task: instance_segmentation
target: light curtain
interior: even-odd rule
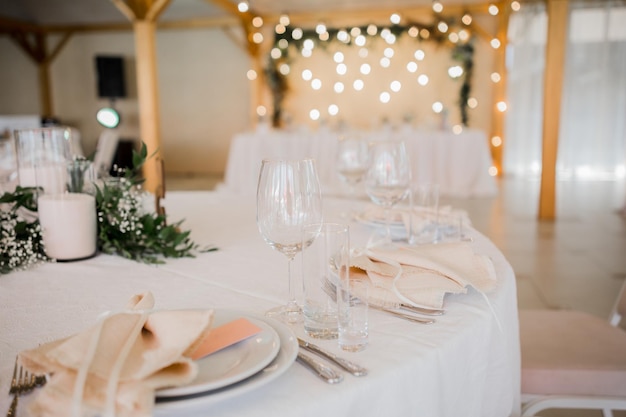
[[[626,151],[626,24],[626,2],[588,2],[571,0],[562,102],[557,169],[558,179],[620,179],[625,177]],[[530,4],[512,16],[509,27],[509,46],[507,52],[508,83],[507,88],[509,106],[506,119],[506,141],[504,151],[504,169],[507,174],[537,176],[541,173],[541,155],[543,106],[543,74],[545,63],[547,16],[544,4]]]

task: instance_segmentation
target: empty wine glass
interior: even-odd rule
[[[391,244],[391,210],[393,206],[405,198],[409,194],[411,179],[411,169],[404,143],[399,141],[386,140],[371,143],[369,149],[370,166],[367,172],[365,181],[366,191],[371,200],[377,205],[383,207],[385,214],[385,241]]]
[[[357,133],[345,135],[340,136],[337,145],[337,171],[340,177],[348,185],[348,195],[350,198],[354,197],[357,185],[363,180],[368,168],[368,149],[367,144]]]
[[[287,304],[270,310],[266,313],[290,324],[302,320],[301,309],[296,300],[295,282],[291,269],[292,262],[297,253],[301,251],[306,244],[306,238],[303,243],[302,231],[305,225],[321,223],[322,219],[320,187],[314,161],[310,159],[300,160],[283,160],[267,159],[262,161],[257,192],[257,223],[259,231],[263,238],[271,247],[287,256],[288,266],[289,298]],[[311,242],[316,237],[312,235]]]

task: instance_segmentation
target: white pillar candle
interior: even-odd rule
[[[41,227],[45,253],[51,258],[59,260],[74,260],[86,258],[94,255],[96,251],[97,231],[96,211],[95,198],[91,195],[79,193],[67,193],[63,194],[46,194],[39,197],[38,202],[38,210]]]

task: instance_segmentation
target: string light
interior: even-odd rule
[[[302,76],[303,80],[307,81],[311,80],[313,75],[311,70],[307,69],[306,69],[302,71]]]
[[[375,36],[377,33],[378,29],[376,25],[372,24],[369,24],[367,28],[367,34],[371,36]]]
[[[341,75],[345,75],[347,71],[347,67],[345,64],[341,63],[337,65],[336,70],[337,74]]]
[[[438,101],[433,103],[432,108],[433,111],[438,114],[442,112],[444,107],[443,108],[443,104],[440,102]]]
[[[393,80],[390,85],[390,89],[394,92],[399,92],[401,89],[401,82],[396,80]]]
[[[501,78],[500,74],[496,72],[493,72],[490,76],[492,82],[496,83],[500,82]]]
[[[448,29],[448,25],[444,21],[440,21],[437,26],[438,30],[442,33],[446,33]]]
[[[257,74],[255,70],[251,69],[247,71],[246,76],[251,81],[256,79],[257,78]]]
[[[427,75],[423,74],[421,75],[419,75],[417,80],[419,84],[423,86],[427,85],[429,81],[429,77]]]
[[[400,23],[401,19],[400,15],[396,13],[394,13],[390,16],[390,20],[392,24],[396,24],[396,25]]]
[[[311,57],[312,55],[312,50],[310,49],[303,48],[301,52],[301,55],[306,58]]]
[[[384,57],[380,59],[380,66],[384,68],[388,68],[390,66],[391,62],[388,57]]]
[[[436,0],[434,2],[433,0],[432,8],[435,13],[441,13],[443,10],[443,4],[440,2]]]
[[[339,107],[335,104],[330,104],[328,108],[328,113],[332,116],[334,116],[338,114],[339,112]]]
[[[359,91],[363,90],[364,86],[364,84],[363,80],[359,79],[356,79],[353,83],[353,88],[357,91]]]
[[[496,38],[495,38],[490,41],[490,46],[491,44],[492,48],[497,49],[501,46],[501,42]]]
[[[320,118],[320,113],[318,109],[312,109],[309,114],[311,120],[316,121]]]
[[[361,35],[361,29],[358,27],[353,27],[350,32],[350,34],[352,37],[356,37],[360,35]]]
[[[349,41],[350,37],[347,31],[343,30],[339,30],[337,34],[337,39],[342,42],[346,43]]]
[[[409,28],[408,32],[407,32],[410,37],[416,38],[419,34],[419,30],[417,27],[413,26]]]
[[[371,67],[369,64],[365,63],[360,66],[360,73],[364,75],[368,75],[371,71]]]
[[[419,49],[415,51],[414,56],[416,60],[421,61],[425,58],[425,53],[423,50]]]
[[[278,34],[282,34],[286,32],[286,27],[280,23],[275,26],[275,32]]]
[[[337,93],[341,93],[343,92],[345,87],[343,83],[341,82],[336,82],[333,87],[335,92]]]
[[[263,26],[263,21],[262,17],[259,16],[255,16],[252,20],[252,24],[255,28],[259,28]]]
[[[494,177],[498,175],[498,171],[497,167],[493,166],[491,166],[488,171],[489,175]]]
[[[311,87],[315,90],[320,90],[322,86],[322,84],[321,80],[316,78],[311,81]]]
[[[412,61],[407,64],[407,68],[408,72],[413,73],[415,73],[416,72],[418,68],[418,64],[413,61]]]
[[[448,73],[451,78],[458,78],[462,76],[463,75],[463,71],[462,67],[458,66],[453,66],[448,69]]]
[[[323,33],[327,31],[325,24],[321,23],[319,23],[316,27],[316,29],[315,30],[318,35]]]
[[[469,108],[474,109],[478,106],[478,100],[475,98],[474,97],[470,97],[467,102]]]
[[[288,64],[284,63],[279,67],[279,70],[282,75],[288,75],[290,72],[290,67]]]
[[[283,49],[287,49],[289,45],[288,41],[287,40],[283,38],[278,41],[278,44],[279,48]]]
[[[369,52],[367,48],[360,48],[358,54],[360,58],[366,58],[368,56]]]
[[[295,40],[299,40],[302,38],[303,34],[303,30],[300,28],[294,28],[292,32],[292,38]]]
[[[246,1],[242,1],[240,2],[239,2],[237,7],[238,7],[239,12],[244,13],[248,11],[249,10],[249,6],[247,2]]]
[[[462,23],[466,25],[470,25],[471,24],[473,19],[471,15],[467,13],[466,14],[465,13],[461,19]]]
[[[455,32],[453,32],[449,34],[448,38],[450,42],[454,43],[458,43],[459,39],[459,35]]]
[[[264,39],[262,34],[258,32],[255,32],[252,37],[254,43],[256,44],[260,44],[263,42],[263,38]]]
[[[499,11],[499,8],[494,4],[490,4],[488,8],[488,12],[493,16],[494,16],[498,15]]]
[[[385,91],[380,94],[379,99],[381,103],[387,103],[389,102],[391,97],[389,93]]]
[[[334,62],[338,63],[342,63],[344,60],[344,55],[343,53],[338,51],[333,56],[333,58]]]
[[[512,1],[511,4],[511,9],[516,12],[520,10],[521,6],[520,2],[516,1]]]
[[[502,101],[501,101],[496,104],[497,109],[501,112],[505,112],[507,110],[507,106],[506,102]]]
[[[325,41],[329,40],[330,36],[328,32],[324,32],[320,34],[319,33],[319,38],[321,41]]]
[[[272,48],[272,50],[270,52],[270,56],[274,59],[279,59],[282,55],[282,51],[278,48]]]
[[[284,14],[280,16],[279,21],[283,26],[288,26],[290,23],[290,19],[288,15]]]
[[[258,107],[257,105],[256,111],[257,115],[262,117],[266,115],[267,114],[267,110],[265,106],[261,105],[259,105]]]
[[[366,44],[366,40],[365,36],[361,35],[358,35],[355,39],[355,43],[357,46],[361,46],[361,47],[365,45]]]
[[[502,144],[502,140],[500,136],[493,136],[491,139],[491,143],[493,147],[500,147]]]
[[[457,124],[452,127],[452,132],[456,135],[460,135],[463,131],[463,126],[459,124]]]

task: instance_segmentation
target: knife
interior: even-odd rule
[[[333,362],[342,368],[350,373],[355,376],[364,376],[368,374],[368,370],[352,362],[338,356],[330,352],[325,350],[318,346],[298,338],[298,342],[300,347],[307,350],[317,354]]]
[[[343,375],[320,361],[309,355],[307,355],[299,351],[297,356],[297,360],[308,368],[316,374],[320,378],[326,382],[330,384],[335,384],[341,382],[343,379]]]

